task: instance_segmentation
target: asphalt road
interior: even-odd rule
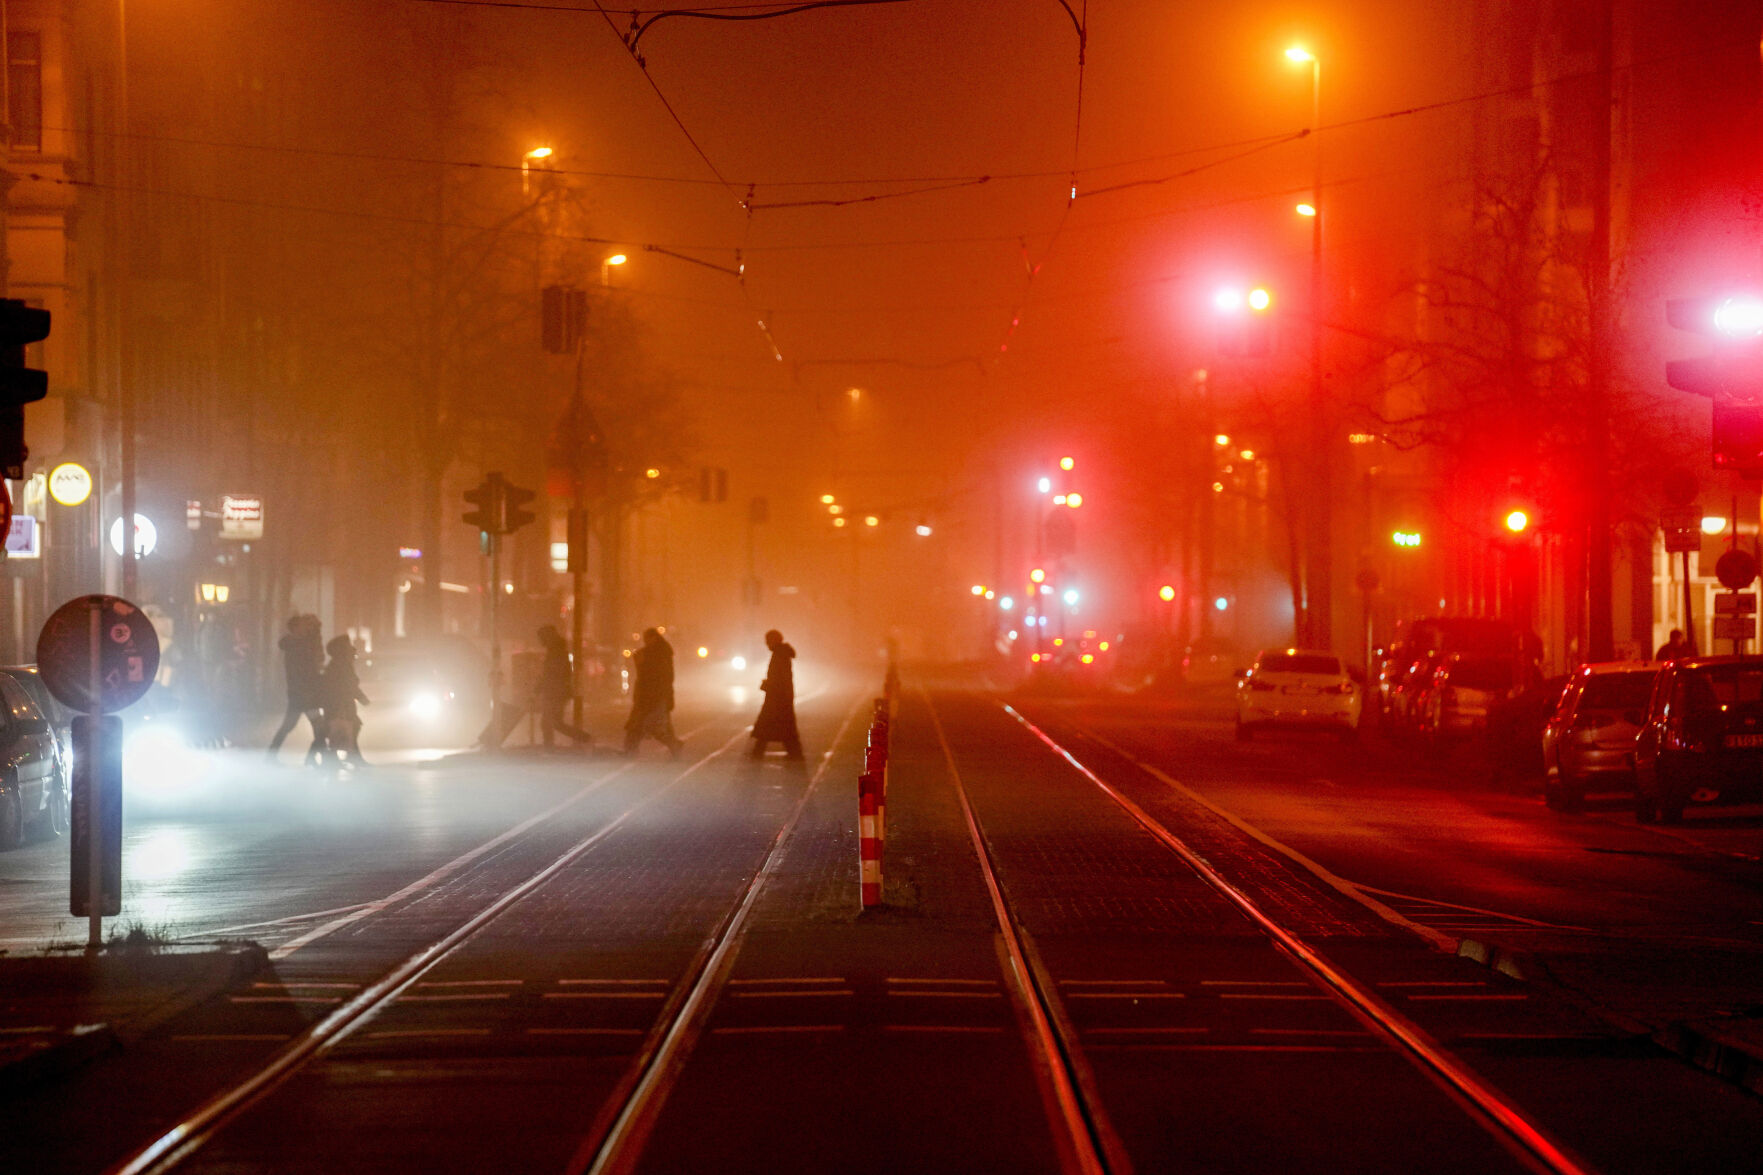
[[[1763,916],[1755,812],[1693,813],[1680,829],[1640,827],[1614,803],[1571,817],[1489,782],[1468,758],[1437,765],[1395,748],[1293,736],[1236,744],[1219,699],[997,698],[956,679],[910,675],[896,705],[889,770],[885,906],[858,912],[855,786],[873,683],[831,677],[803,688],[804,765],[741,758],[750,707],[719,688],[683,692],[677,722],[690,746],[676,762],[652,744],[636,762],[600,755],[410,756],[336,782],[233,754],[201,788],[138,810],[129,843],[129,913],[168,938],[253,937],[271,949],[272,968],[129,1049],[0,1106],[0,1149],[38,1170],[106,1171],[281,1057],[285,1066],[252,1097],[222,1105],[179,1171],[632,1171],[1695,1170],[1748,1168],[1763,1132],[1763,1101],[1662,1051],[1584,985],[1516,979],[1453,954],[1461,939],[1494,941],[1617,979],[1630,1008],[1754,993]],[[0,859],[0,924],[14,943],[84,931],[55,917],[65,850],[39,844]]]

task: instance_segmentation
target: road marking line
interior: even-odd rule
[[[791,1026],[722,1027],[711,1029],[712,1035],[756,1034],[773,1033],[811,1033],[844,1031],[844,1025],[800,1025]]]
[[[578,978],[566,978],[557,980],[558,985],[658,985],[665,986],[670,982],[662,979],[600,979]]]
[[[1206,987],[1222,986],[1243,987],[1285,987],[1310,988],[1314,985],[1300,981],[1270,981],[1202,980],[1199,986]]]
[[[13,1027],[0,1028],[0,1034],[30,1034],[53,1033],[62,1031],[58,1026],[52,1025]]]
[[[1319,994],[1238,993],[1220,993],[1218,998],[1228,1000],[1292,1001],[1332,1001],[1331,997]]]
[[[730,980],[728,986],[733,987],[757,985],[811,984],[841,984],[848,981],[841,977],[803,977],[801,978],[765,978]]]
[[[1485,994],[1451,993],[1449,994],[1411,994],[1404,998],[1415,1001],[1448,1001],[1471,1002],[1521,1001],[1530,999],[1529,994],[1521,993],[1502,994],[1490,993]]]
[[[257,982],[252,984],[253,989],[264,989],[285,990],[308,989],[358,990],[361,985],[350,983],[318,982]]]
[[[1319,1044],[1313,1045],[1244,1044],[1112,1043],[1101,1042],[1093,1046],[1101,1050],[1112,1051],[1223,1052],[1266,1053],[1326,1053],[1349,1052],[1383,1052],[1385,1047],[1381,1044],[1358,1047]]]
[[[1592,932],[1593,928],[1546,922],[1517,915],[1391,891],[1369,886],[1356,886],[1364,892],[1408,903],[1414,910],[1450,911],[1462,914],[1472,914],[1499,920],[1497,925],[1504,926],[1514,922],[1543,929]]]
[[[1453,981],[1395,981],[1379,982],[1376,986],[1388,988],[1417,988],[1470,987],[1487,987],[1487,981],[1479,980]]]
[[[534,1027],[525,1030],[528,1034],[537,1035],[595,1035],[618,1036],[643,1036],[643,1030],[637,1029],[573,1027],[552,1028]]]
[[[1002,992],[914,990],[886,991],[889,997],[910,998],[957,998],[1002,999]]]
[[[815,997],[824,996],[850,996],[854,994],[853,989],[821,989],[783,990],[743,991],[730,993],[735,998]]]
[[[974,986],[997,987],[999,983],[995,980],[977,979],[952,979],[887,977],[885,983],[923,985],[937,984],[952,986]]]
[[[1135,991],[1131,992],[1067,992],[1067,999],[1121,999],[1140,1000],[1173,999],[1177,1000],[1187,998],[1185,994],[1177,992]]]
[[[433,1029],[377,1031],[363,1034],[367,1039],[428,1037],[437,1036],[482,1036],[489,1035],[491,1030],[487,1028],[475,1028],[453,1029],[433,1028]]]
[[[1207,1027],[1175,1026],[1148,1026],[1146,1027],[1101,1027],[1086,1029],[1085,1035],[1130,1035],[1151,1034],[1182,1035],[1205,1034],[1212,1030]]]
[[[998,1034],[1004,1031],[1003,1027],[987,1026],[934,1025],[885,1025],[882,1030],[892,1032],[905,1032],[928,1033],[936,1032],[982,1034]]]
[[[1167,980],[1139,980],[1065,979],[1058,981],[1060,986],[1102,986],[1123,987],[1134,986],[1157,987],[1166,986]]]
[[[246,996],[228,995],[228,1000],[233,1004],[340,1004],[343,997],[303,996]]]
[[[1251,1034],[1262,1035],[1277,1035],[1375,1038],[1373,1033],[1363,1030],[1345,1030],[1286,1028],[1261,1028],[1250,1028]]]

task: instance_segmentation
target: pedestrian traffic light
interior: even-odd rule
[[[1715,344],[1713,354],[1666,362],[1666,378],[1669,386],[1712,398],[1724,397],[1748,401],[1763,400],[1763,306],[1763,297],[1753,293],[1735,293],[1706,297],[1666,300],[1666,317],[1671,326],[1711,338]]]
[[[511,533],[534,521],[536,516],[532,511],[522,508],[535,498],[535,491],[522,488],[509,484],[503,484],[503,495],[502,533]]]
[[[541,342],[545,352],[555,354],[571,354],[575,351],[585,331],[587,312],[586,291],[575,287],[552,285],[541,289]]]
[[[506,485],[500,473],[491,473],[475,488],[465,491],[464,499],[476,508],[462,516],[464,521],[486,534],[500,533],[504,507],[503,496]]]
[[[1714,400],[1712,417],[1713,447],[1712,457],[1714,468],[1728,470],[1750,479],[1763,478],[1763,405],[1733,402],[1723,398]]]
[[[46,372],[25,367],[25,345],[45,339],[50,332],[51,316],[47,310],[31,307],[16,299],[0,299],[0,476],[14,480],[21,479],[28,450],[24,436],[24,405],[43,399],[48,391]]]

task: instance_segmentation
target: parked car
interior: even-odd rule
[[[1403,666],[1390,675],[1391,685],[1388,690],[1384,718],[1392,734],[1412,735],[1419,730],[1422,711],[1421,703],[1441,657],[1431,653],[1410,654]]]
[[[1635,745],[1636,819],[1677,823],[1688,803],[1739,802],[1763,798],[1763,659],[1727,656],[1706,656],[1665,662],[1654,684]]]
[[[1440,661],[1414,701],[1414,725],[1422,735],[1435,742],[1459,740],[1484,733],[1490,707],[1517,693],[1526,682],[1521,680],[1521,667],[1517,658],[1510,656],[1485,656],[1459,653],[1448,655]]]
[[[1568,811],[1578,810],[1589,790],[1633,792],[1635,742],[1659,667],[1658,663],[1625,661],[1588,664],[1572,674],[1556,708],[1544,726],[1541,735],[1545,774],[1544,797],[1550,807]]]
[[[1241,673],[1237,683],[1236,737],[1247,742],[1256,729],[1275,726],[1329,730],[1348,741],[1356,737],[1363,696],[1336,655],[1322,651],[1289,649],[1261,651],[1251,668]]]
[[[48,720],[12,672],[0,673],[0,850],[17,847],[29,832],[58,835],[67,831],[70,803],[67,767],[62,755],[60,741]]]

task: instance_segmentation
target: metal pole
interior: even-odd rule
[[[1690,569],[1690,552],[1686,550],[1681,553],[1683,576],[1683,586],[1682,591],[1683,599],[1684,627],[1686,638],[1690,641],[1692,648],[1696,646],[1692,606],[1692,587]]]
[[[103,918],[102,861],[104,834],[100,781],[100,759],[102,712],[101,632],[102,626],[102,599],[93,596],[89,615],[90,725],[84,750],[89,759],[84,773],[86,792],[86,813],[88,826],[87,847],[88,952],[95,952],[103,946],[102,922]]]
[[[582,548],[578,555],[571,549],[573,608],[571,631],[572,703],[572,722],[580,730],[584,717],[583,680],[586,625],[588,538],[587,491],[589,455],[582,433],[583,399],[583,339],[578,335],[572,407],[572,425],[576,450],[573,525],[566,528],[568,541],[573,544],[579,536]]]
[[[1304,627],[1308,644],[1320,649],[1332,645],[1332,449],[1324,386],[1322,347],[1323,317],[1323,221],[1325,212],[1321,194],[1322,181],[1320,57],[1312,56],[1312,135],[1313,139],[1312,244],[1310,305],[1312,314],[1310,346],[1311,356],[1310,421],[1313,468],[1312,523],[1309,528]]]

